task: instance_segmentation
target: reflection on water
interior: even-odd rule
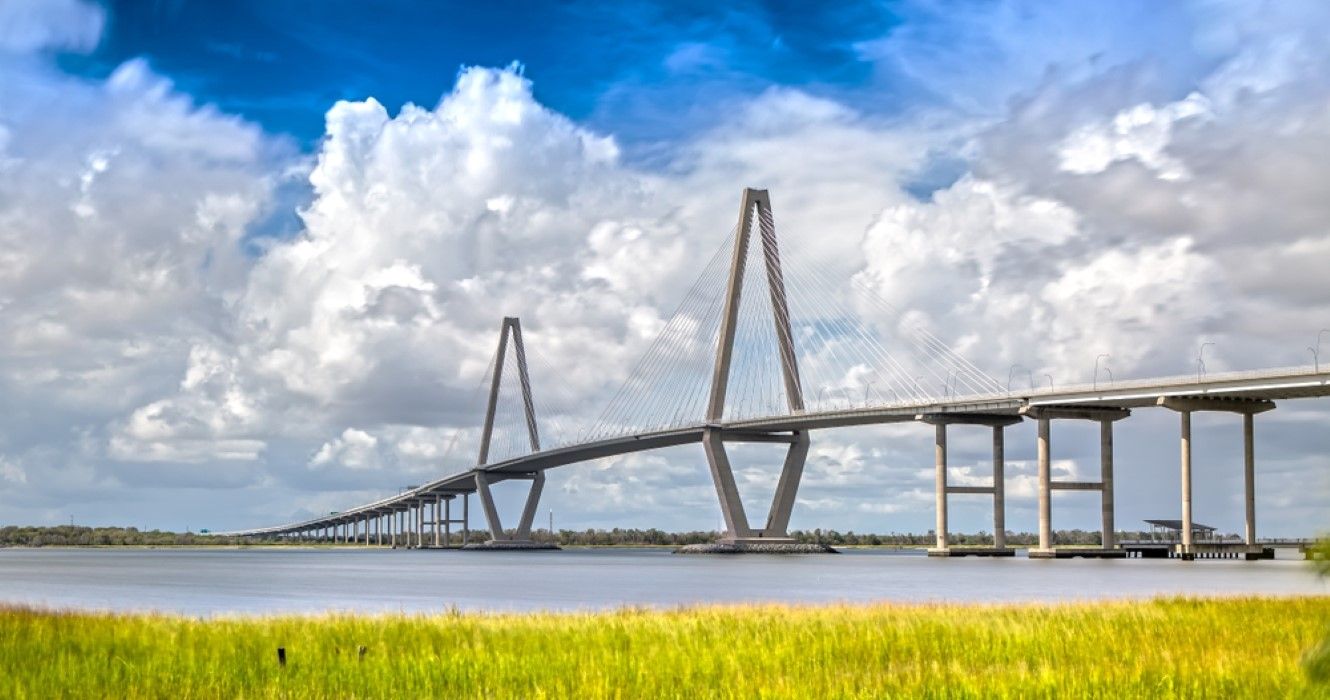
[[[18,549],[0,550],[0,602],[117,610],[156,610],[195,614],[349,611],[435,611],[447,609],[589,609],[635,605],[670,606],[693,603],[760,601],[813,602],[850,601],[1040,601],[1161,595],[1328,594],[1330,590],[1302,560],[1217,561],[1127,560],[930,559],[918,552],[852,550],[839,555],[737,556],[675,555],[664,549],[571,549],[558,552],[481,552],[362,549]]]

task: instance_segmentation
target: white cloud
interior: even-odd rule
[[[377,438],[363,431],[348,427],[339,437],[322,445],[308,463],[309,469],[321,469],[335,464],[351,469],[378,470],[384,465],[379,450],[379,442]]]
[[[1060,152],[1062,170],[1079,174],[1101,173],[1112,163],[1132,158],[1156,172],[1159,179],[1176,180],[1187,178],[1189,174],[1184,165],[1164,152],[1170,141],[1173,124],[1182,119],[1213,116],[1208,99],[1196,92],[1181,100],[1158,108],[1146,102],[1120,112],[1107,122],[1082,126],[1064,139]]]
[[[99,6],[80,0],[7,0],[0,4],[0,51],[23,53],[44,49],[89,50],[98,43],[105,20],[105,13]]]

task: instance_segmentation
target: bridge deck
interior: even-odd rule
[[[921,403],[908,403],[782,415],[724,422],[715,426],[700,424],[550,449],[452,474],[396,495],[330,515],[282,525],[215,534],[237,536],[286,534],[342,523],[359,518],[396,512],[440,495],[460,495],[476,491],[475,474],[480,470],[491,475],[491,482],[601,458],[699,442],[708,426],[727,432],[764,434],[915,421],[922,415],[955,414],[1019,415],[1023,407],[1090,406],[1109,408],[1153,408],[1161,398],[1280,400],[1330,396],[1330,371],[1317,372],[1310,368],[1286,368],[1260,371],[1181,376],[988,395],[963,396]]]

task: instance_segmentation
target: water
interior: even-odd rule
[[[676,606],[681,604],[759,601],[805,602],[866,601],[1052,601],[1168,595],[1286,595],[1329,594],[1330,590],[1302,560],[1213,561],[1127,560],[931,559],[918,552],[853,550],[837,555],[682,556],[663,549],[571,549],[559,552],[479,552],[367,549],[203,548],[191,549],[0,549],[0,602],[32,604],[62,608],[166,611],[194,615],[345,611],[532,610],[591,610],[631,605]]]

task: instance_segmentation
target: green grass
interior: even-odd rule
[[[194,619],[170,616],[64,613],[0,607],[0,698],[345,698],[646,697],[650,698],[983,697],[1164,697],[1226,698],[1325,697],[1327,688],[1310,681],[1303,659],[1330,629],[1330,598],[1261,599],[1247,598],[1009,606],[925,605],[703,607],[661,611],[628,610],[580,614],[471,614]],[[278,646],[287,649],[287,666],[277,664]]]

